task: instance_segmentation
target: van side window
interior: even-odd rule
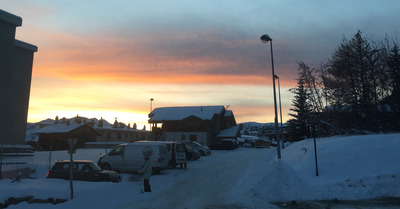
[[[123,155],[125,147],[126,146],[119,146],[117,147],[109,153],[109,156],[112,156]]]

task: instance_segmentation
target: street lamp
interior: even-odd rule
[[[151,114],[152,110],[152,104],[154,100],[152,97],[150,100],[150,113],[148,114]],[[152,127],[150,123],[149,127],[150,125],[150,131],[152,131]],[[154,124],[153,123],[153,125],[154,125]]]
[[[282,114],[281,101],[280,86],[280,80],[278,76],[276,75],[275,74],[275,78],[278,79],[278,86],[279,100],[280,116],[280,139],[282,143],[282,150],[284,147],[283,135],[282,120]]]
[[[154,100],[152,97],[150,100],[150,114],[152,110],[152,103]]]
[[[261,36],[260,39],[262,43],[266,43],[270,42],[271,55],[272,71],[273,86],[274,102],[275,117],[274,121],[275,125],[275,131],[277,142],[277,151],[278,159],[281,159],[280,140],[279,136],[278,135],[278,127],[277,104],[276,99],[275,80],[274,66],[273,57],[273,53],[272,40],[269,35],[265,34]]]

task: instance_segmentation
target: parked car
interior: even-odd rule
[[[222,140],[214,144],[210,145],[210,148],[213,150],[232,150],[237,148],[235,144],[231,141]]]
[[[220,141],[229,141],[233,142],[237,149],[238,147],[239,149],[239,144],[237,140],[235,139],[223,139]]]
[[[73,160],[73,180],[90,181],[106,181],[117,182],[121,181],[121,175],[114,171],[103,170],[94,162],[90,160]],[[70,160],[64,160],[62,161],[56,161],[52,168],[47,173],[46,178],[56,178],[68,180],[70,179]]]
[[[153,167],[153,173],[159,173],[163,169],[168,167],[169,163],[168,153],[166,144],[160,142],[148,141],[140,141],[138,142],[122,144],[117,146],[105,155],[100,156],[98,163],[101,168],[105,170],[112,170],[120,172],[135,172],[139,171],[141,167],[144,163],[145,156],[148,156]]]
[[[211,149],[209,147],[205,146],[202,145],[195,141],[191,141],[187,140],[183,142],[186,144],[194,150],[196,150],[203,156],[212,154],[211,153]]]
[[[200,159],[201,155],[199,151],[195,150],[193,150],[193,160],[197,160]]]

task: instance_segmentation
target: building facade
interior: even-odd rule
[[[232,110],[226,110],[224,106],[189,106],[187,107],[163,107],[154,109],[149,115],[149,122],[152,127],[153,136],[157,139],[172,141],[178,141],[187,140],[194,141],[207,146],[214,143],[218,140],[218,135],[224,130],[237,126]],[[234,139],[234,136],[230,137]]]
[[[27,117],[29,101],[34,51],[37,52],[37,47],[33,45],[15,39],[16,27],[22,26],[22,18],[2,10],[0,10],[0,144],[25,144],[25,134],[27,122]]]

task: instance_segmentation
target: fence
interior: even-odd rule
[[[7,178],[14,179],[20,172],[23,178],[29,177],[32,172],[29,166],[32,164],[34,155],[34,150],[31,146],[27,145],[0,145],[0,179]]]

